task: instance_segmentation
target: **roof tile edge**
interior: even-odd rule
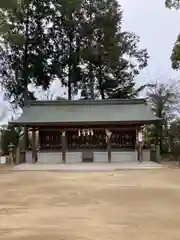
[[[55,100],[37,101],[30,101],[30,106],[49,106],[56,105],[54,106],[61,105],[115,105],[132,104],[146,104],[146,99],[144,98],[141,98],[137,99],[115,99],[97,100]]]

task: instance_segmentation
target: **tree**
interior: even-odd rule
[[[176,70],[180,70],[180,34],[179,34],[173,48],[171,58],[172,64],[172,68]],[[180,0],[166,0],[165,4],[167,5],[165,6],[171,9],[173,8],[178,9],[180,8]]]
[[[21,129],[17,128],[11,126],[6,127],[8,128],[2,130],[1,133],[1,149],[4,154],[8,154],[9,153],[8,146],[11,144],[13,144],[16,149],[17,145],[18,147],[20,134],[20,130]]]
[[[176,119],[172,122],[171,122],[168,133],[168,141],[170,150],[172,157],[176,160],[179,165],[180,163],[180,119]]]
[[[53,43],[49,41],[49,34],[47,26],[48,22],[52,19],[54,10],[49,7],[49,1],[43,1],[35,0],[24,8],[20,10],[17,8],[13,8],[13,10],[4,12],[5,21],[3,26],[7,25],[10,31],[5,31],[1,34],[3,38],[1,48],[1,60],[2,64],[1,69],[2,83],[7,91],[7,96],[19,104],[27,104],[28,98],[34,98],[33,94],[28,91],[28,86],[33,83],[37,86],[41,86],[46,90],[54,77],[52,69],[51,59],[51,55],[53,55]]]
[[[121,27],[122,23],[122,13],[120,5],[118,4],[116,0],[102,1],[101,2],[96,0],[85,5],[86,18],[84,30],[86,36],[83,51],[83,61],[85,64],[83,71],[82,92],[82,96],[86,98],[92,97],[111,98],[130,98],[135,89],[134,88],[135,84],[134,77],[139,74],[139,70],[143,69],[147,64],[148,57],[146,49],[140,50],[138,48],[139,38],[132,33],[123,32]]]
[[[80,64],[80,26],[83,13],[82,9],[80,6],[82,0],[64,1],[41,1],[37,0],[31,1],[26,0],[26,4],[20,9],[15,7],[10,10],[6,10],[3,14],[5,20],[1,30],[1,34],[3,39],[1,49],[1,53],[0,58],[2,63],[1,70],[2,83],[6,91],[6,96],[21,106],[27,103],[28,99],[34,99],[34,96],[32,92],[28,91],[28,87],[31,83],[36,86],[41,86],[44,90],[48,89],[50,84],[56,77],[61,79],[62,85],[68,86],[68,97],[71,99],[72,94],[77,94],[78,91],[76,82],[81,80],[79,62]]]
[[[148,102],[150,106],[156,117],[163,119],[157,123],[156,124],[152,130],[154,136],[156,140],[156,144],[160,143],[160,149],[162,154],[163,150],[163,140],[168,137],[168,124],[174,119],[176,115],[179,111],[180,97],[179,90],[180,90],[179,86],[179,82],[171,80],[167,84],[163,83],[159,83],[157,82],[151,89],[150,87],[147,93],[148,101]]]
[[[67,0],[57,1],[57,0],[53,2],[55,10],[55,14],[53,20],[53,26],[50,30],[51,36],[55,36],[54,47],[54,53],[52,61],[54,69],[56,73],[57,78],[61,79],[62,85],[67,86],[68,90],[68,99],[71,100],[73,95],[76,95],[78,92],[78,84],[81,80],[82,77],[81,72],[81,59],[82,37],[83,39],[82,32],[82,25],[85,20],[84,16],[83,7],[83,0],[73,0],[65,1]]]
[[[2,40],[1,45],[0,59],[1,63],[1,70],[0,70],[2,82],[1,82],[6,91],[6,96],[11,102],[20,106],[21,107],[27,105],[29,100],[35,99],[34,94],[27,89],[30,84],[34,84],[37,86],[41,86],[46,90],[54,77],[52,69],[51,59],[51,55],[53,55],[53,43],[49,41],[49,36],[48,27],[46,27],[53,17],[54,10],[50,7],[51,2],[47,1],[32,0],[34,1],[25,0],[21,6],[15,6],[12,8],[0,12],[4,20],[0,30]],[[28,139],[28,132],[26,127],[25,130],[25,139]]]
[[[6,22],[5,16],[3,12],[5,11],[9,12],[11,11],[15,8],[20,10],[21,9],[22,9],[29,4],[32,0],[11,0],[5,1],[7,0],[1,0],[0,3],[0,30],[3,28],[3,32],[6,29],[8,31],[10,30],[7,25],[5,27],[4,22],[5,20]],[[0,33],[2,32],[0,31]]]
[[[68,1],[65,0],[61,1],[54,1],[53,3],[56,10],[51,31],[52,36],[56,36],[56,40],[54,46],[53,66],[58,78],[61,79],[63,85],[68,86],[68,99],[71,99],[74,94],[80,93],[82,98],[116,98],[119,92],[119,96],[127,98],[134,94],[135,87],[134,77],[138,74],[140,69],[144,68],[147,64],[148,56],[146,50],[138,50],[138,45],[139,39],[134,34],[126,32],[122,32],[121,28],[122,14],[120,7],[116,0],[101,1],[83,0],[78,0]],[[133,94],[129,93],[133,88]],[[125,59],[128,55],[129,60]]]
[[[63,86],[67,86],[68,90],[68,99],[71,99],[72,95],[80,92],[82,97],[89,98],[128,98],[133,97],[136,93],[134,77],[138,74],[140,70],[146,66],[148,57],[146,50],[139,50],[138,47],[139,38],[131,33],[123,32],[121,28],[122,16],[122,12],[119,5],[116,0],[88,1],[90,0],[53,0],[49,1],[34,0],[20,9],[15,7],[10,11],[4,11],[4,30],[8,26],[9,31],[5,30],[1,32],[3,40],[0,53],[2,82],[7,92],[7,96],[19,104],[26,104],[29,98],[34,98],[33,93],[27,90],[29,85],[41,86],[46,91],[55,78],[59,78]]]
[[[171,8],[175,8],[176,9],[180,8],[180,0],[166,0],[165,3],[166,7]]]
[[[0,5],[0,9],[12,10],[12,8],[17,7],[22,7],[25,3],[26,2],[28,1],[26,0],[11,0],[5,1],[7,0],[1,0]]]
[[[176,70],[180,70],[180,35],[178,35],[177,39],[173,48],[172,54],[171,57],[172,64],[172,68]]]

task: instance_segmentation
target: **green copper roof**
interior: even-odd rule
[[[148,108],[144,99],[136,99],[134,100],[84,100],[70,101],[66,100],[52,101],[32,101],[29,106],[23,109],[23,113],[20,118],[13,122],[14,124],[23,125],[36,125],[48,123],[57,124],[72,124],[103,123],[128,122],[152,122],[158,119],[153,115],[152,111]]]

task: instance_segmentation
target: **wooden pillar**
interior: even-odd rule
[[[32,163],[36,163],[37,158],[36,145],[36,129],[34,128],[32,128]]]
[[[108,163],[111,163],[112,158],[111,151],[111,138],[108,138],[107,148],[108,150]]]
[[[137,133],[138,147],[138,161],[141,162],[143,161],[143,135],[141,129],[139,128]]]
[[[142,142],[139,142],[139,162],[142,162],[143,160],[143,151]]]
[[[65,165],[66,161],[66,150],[67,146],[65,145],[67,145],[66,138],[66,131],[63,131],[61,136],[62,142],[62,160]]]
[[[24,140],[23,138],[24,142],[24,146],[22,147],[24,147],[24,151],[26,151],[28,149],[29,145],[29,134],[28,136],[29,131],[28,133],[29,129],[28,127],[24,127]]]
[[[39,127],[36,132],[36,139],[37,137],[36,142],[36,162],[38,162],[40,151],[40,138]]]
[[[108,130],[106,128],[106,138],[107,144],[108,158],[108,163],[111,163],[112,158],[111,149],[111,137],[112,133]]]

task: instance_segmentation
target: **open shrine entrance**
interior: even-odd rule
[[[107,147],[107,143],[106,128],[96,128],[91,127],[87,128],[70,128],[65,130],[66,148],[67,151],[76,151],[88,149],[97,150],[102,150],[106,151]],[[111,133],[111,146],[112,150],[128,150],[130,151],[135,149],[136,143],[136,126],[127,127],[114,127],[108,128]],[[62,134],[60,129],[56,127],[40,127],[39,130],[39,144],[40,150],[62,150]]]

